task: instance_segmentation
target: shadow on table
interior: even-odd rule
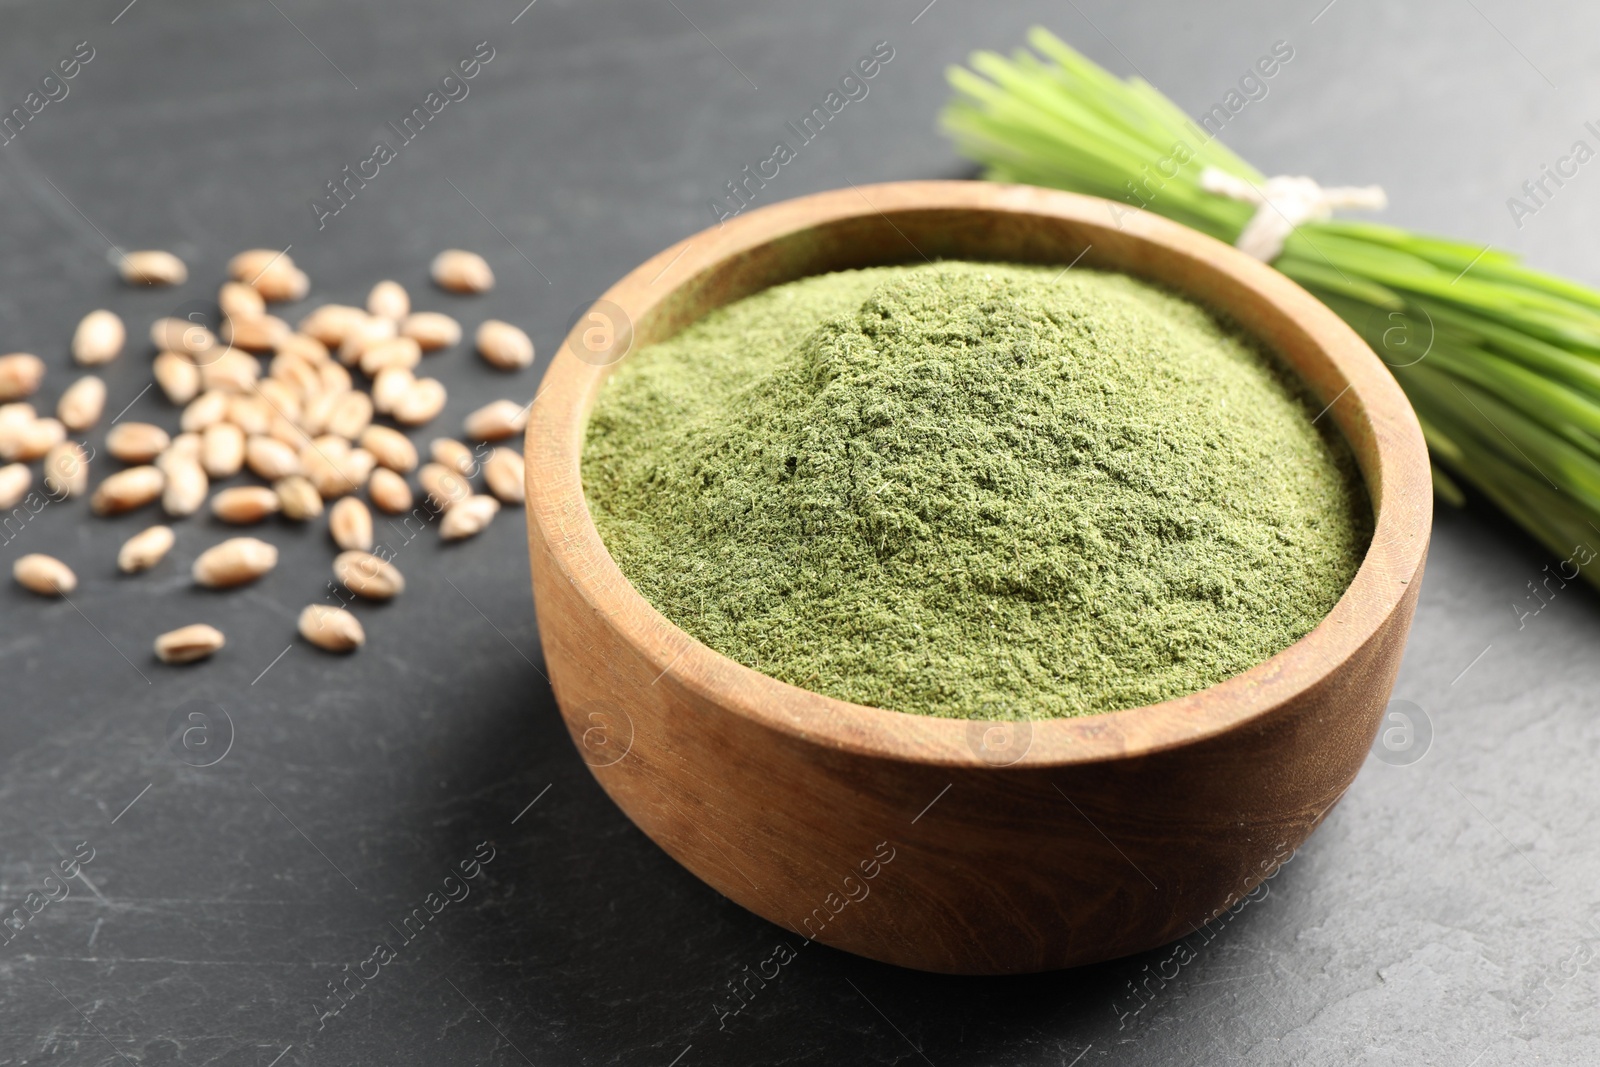
[[[498,850],[472,906],[454,918],[440,970],[524,1052],[615,1064],[668,1063],[691,1048],[681,1064],[793,1062],[985,1064],[1057,1061],[1067,1065],[1092,1045],[1097,1057],[1117,1046],[1149,1055],[1148,1034],[1162,1032],[1191,1048],[1196,1035],[1172,1013],[1215,948],[1201,946],[1201,962],[1168,981],[1149,982],[1150,972],[1171,967],[1175,945],[1119,961],[1033,976],[972,978],[931,975],[883,965],[812,943],[743,910],[682,869],[629,822],[595,783],[566,733],[547,687],[513,659],[498,677],[477,679],[475,698],[489,704],[453,735],[452,751],[437,754],[442,768],[476,760],[484,783],[435,828],[434,851],[447,855],[482,826]],[[1241,912],[1212,937],[1235,938],[1258,917]],[[776,977],[749,981],[749,975],[781,959]],[[1297,872],[1285,870],[1278,882],[1286,885]],[[443,986],[436,993],[446,1001],[456,995]],[[1135,994],[1136,981],[1153,993]]]

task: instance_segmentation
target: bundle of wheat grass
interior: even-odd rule
[[[1270,264],[1315,294],[1359,332],[1389,364],[1417,411],[1432,453],[1436,492],[1451,504],[1462,501],[1457,479],[1480,490],[1552,551],[1564,556],[1600,532],[1600,291],[1524,267],[1514,256],[1484,247],[1367,223],[1312,218],[1289,231]],[[1270,188],[1268,180],[1141,79],[1118,80],[1042,28],[1028,36],[1034,52],[1019,50],[1010,58],[982,51],[948,73],[957,94],[942,115],[943,124],[965,154],[984,164],[989,179],[1069,189],[1156,212],[1236,244],[1260,206],[1234,197]]]

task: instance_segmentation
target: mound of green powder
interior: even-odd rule
[[[1325,617],[1355,574],[1370,533],[1370,508],[1350,455],[1294,379],[1242,333],[1189,301],[1121,274],[962,262],[832,273],[776,287],[713,313],[671,339],[637,351],[609,380],[591,417],[582,465],[586,497],[603,540],[625,576],[664,616],[715,650],[778,679],[837,698],[898,711],[952,717],[1036,719],[1111,711],[1188,694],[1247,669],[1292,644]]]

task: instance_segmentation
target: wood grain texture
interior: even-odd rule
[[[1390,694],[1419,589],[1432,513],[1426,449],[1412,409],[1382,363],[1333,313],[1277,272],[1192,229],[1086,197],[1026,187],[964,182],[904,182],[825,193],[758,209],[661,252],[603,296],[630,323],[633,349],[671,335],[709,310],[773,285],[832,269],[957,257],[1086,265],[1125,271],[1166,285],[1230,314],[1303,376],[1354,449],[1377,515],[1373,542],[1351,586],[1325,620],[1297,644],[1245,673],[1191,696],[1107,715],[1019,724],[967,723],[846,704],[781,683],[723,657],[674,627],[633,590],[602,546],[581,492],[580,455],[587,415],[609,369],[583,348],[581,321],[553,361],[533,409],[526,444],[530,559],[546,664],[571,735],[601,785],[638,826],[698,877],[745,907],[804,936],[888,963],[941,972],[992,975],[1053,969],[1127,955],[1183,936],[1261,881],[1319,824],[1359,771]]]

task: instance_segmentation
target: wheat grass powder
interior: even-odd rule
[[[945,717],[1037,719],[1112,711],[1190,694],[1249,668],[1297,641],[1327,614],[1354,576],[1371,532],[1370,506],[1350,452],[1297,380],[1237,327],[1176,294],[1118,273],[982,263],[942,262],[832,273],[778,286],[714,312],[670,339],[641,349],[613,372],[591,415],[582,464],[586,497],[602,539],[625,576],[663,616],[721,654],[783,681],[861,705]]]

